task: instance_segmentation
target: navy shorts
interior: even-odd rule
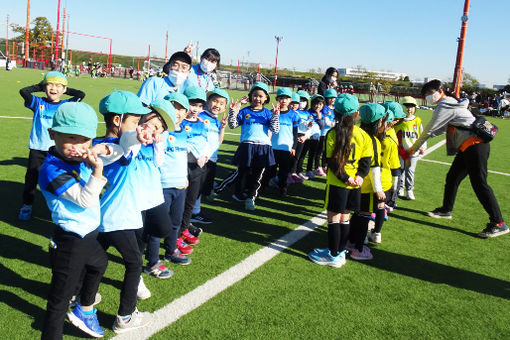
[[[256,144],[248,143],[242,142],[244,143],[239,144],[238,148],[233,158],[233,164],[239,167],[245,167],[264,168],[269,167],[275,165],[275,160],[272,148],[270,145]]]

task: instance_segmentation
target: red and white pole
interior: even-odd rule
[[[277,65],[278,61],[279,45],[280,41],[284,38],[281,36],[275,36],[276,42],[277,42],[276,51],[275,71],[274,76],[273,91],[276,85],[277,77]]]
[[[61,0],[58,0],[57,20],[56,30],[55,45],[55,52],[54,59],[55,57],[55,62],[57,62],[59,58],[58,59],[59,41],[59,34],[60,18],[60,14]]]
[[[167,62],[168,58],[167,59],[168,43],[168,31],[166,31],[166,36],[165,51],[165,63]]]
[[[25,42],[25,48],[24,63],[24,67],[26,67],[26,64],[28,60],[29,52],[29,28],[30,8],[30,0],[27,0],[27,14],[26,23]]]
[[[458,40],[458,47],[453,79],[454,93],[457,98],[459,98],[460,92],[462,85],[463,72],[462,68],[464,48],[465,44],[465,39],[467,28],[469,9],[470,0],[465,0],[464,6],[463,15],[461,19],[462,23],[460,36]]]

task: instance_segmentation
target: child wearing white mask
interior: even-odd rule
[[[173,54],[167,64],[163,68],[167,76],[163,78],[159,77],[150,77],[144,81],[137,94],[141,101],[147,106],[151,103],[159,99],[163,99],[167,95],[174,92],[182,93],[184,90],[184,83],[190,74],[191,64],[192,63],[191,58],[187,53],[181,51]]]

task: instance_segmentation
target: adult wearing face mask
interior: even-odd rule
[[[220,64],[220,53],[216,49],[212,48],[207,48],[202,54],[200,59],[200,63],[195,65],[191,67],[191,72],[185,83],[183,85],[183,90],[189,87],[199,86],[207,92],[212,91],[217,87],[216,72],[217,68]],[[185,52],[188,52],[188,46],[185,50]]]
[[[467,109],[469,102],[466,98],[460,101],[447,95],[440,80],[434,79],[423,85],[421,92],[430,104],[436,104],[433,116],[421,135],[412,147],[407,150],[409,156],[416,152],[428,138],[446,133],[446,146],[448,155],[455,155],[455,158],[446,177],[443,201],[443,205],[428,213],[430,217],[451,219],[453,208],[458,187],[464,178],[469,175],[471,185],[479,201],[489,216],[490,221],[484,230],[479,233],[480,237],[486,238],[499,236],[509,232],[509,228],[504,222],[498,203],[491,188],[487,182],[487,163],[490,151],[490,145],[473,132],[471,127],[476,117]]]
[[[320,82],[318,88],[318,94],[324,96],[324,91],[325,91],[329,88],[331,88],[336,89],[338,85],[337,82],[338,73],[336,69],[333,67],[329,67]]]
[[[163,99],[167,95],[174,92],[178,92],[182,93],[184,90],[183,85],[190,73],[191,63],[191,57],[186,53],[181,51],[175,53],[171,56],[169,62],[164,67],[165,73],[169,74],[165,78],[158,77],[151,77],[144,81],[138,92],[138,96],[143,103],[147,106],[151,103],[159,99]]]

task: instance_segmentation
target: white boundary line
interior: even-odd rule
[[[432,163],[444,165],[451,166],[451,163],[441,161],[425,159],[421,159],[421,161],[424,161]],[[489,173],[491,173],[506,176],[510,176],[510,173],[499,172],[499,171],[488,170]]]
[[[423,156],[422,157],[426,156],[436,150],[442,146],[446,144],[446,139],[444,139],[435,144],[431,147],[426,149]]]
[[[131,339],[135,340],[146,339],[167,327],[180,318],[199,307],[220,293],[244,278],[273,258],[304,237],[309,233],[326,222],[325,210],[308,221],[267,246],[259,250],[234,266],[186,294],[180,297],[153,313],[153,321],[149,326],[122,334],[111,339]]]

